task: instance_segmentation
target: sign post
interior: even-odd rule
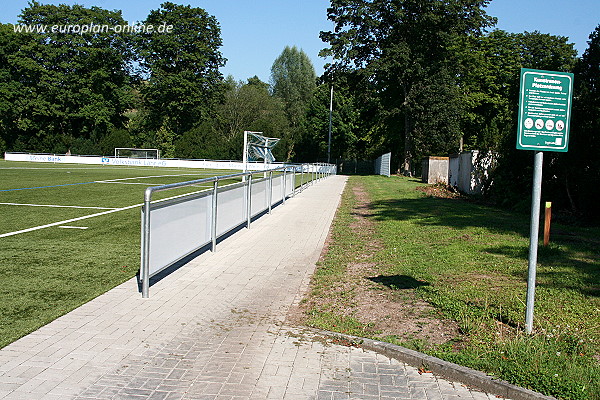
[[[526,332],[531,334],[533,327],[533,316],[538,246],[542,175],[543,157],[543,151],[567,152],[569,135],[573,84],[573,74],[550,71],[535,70],[522,68],[520,76],[518,131],[516,148],[520,150],[535,150],[530,230],[526,314]]]

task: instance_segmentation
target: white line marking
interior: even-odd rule
[[[0,205],[23,206],[41,207],[60,208],[67,208],[84,209],[88,209],[111,210],[115,210],[116,208],[103,207],[83,206],[58,205],[50,205],[38,204],[16,203],[5,203],[1,202]]]
[[[84,230],[89,228],[87,227],[71,226],[66,226],[62,225],[64,226],[59,226],[59,228],[72,229],[79,229]]]
[[[142,176],[136,177],[120,178],[114,179],[110,179],[95,181],[97,183],[110,183],[128,180],[144,179],[153,178],[171,177],[186,176],[192,176],[203,175],[201,174],[193,174],[187,173],[187,174],[165,175]]]
[[[132,182],[123,182],[103,181],[97,181],[94,183],[113,184],[132,185],[136,185],[155,186],[160,186],[161,184],[152,183]]]
[[[165,184],[163,183],[153,183],[133,182],[123,182],[103,181],[97,181],[94,183],[114,184],[135,185],[156,186],[160,186]],[[211,187],[211,185],[194,185],[192,186],[205,187]]]
[[[34,231],[50,227],[62,225],[94,217],[108,214],[134,208],[139,207],[143,204],[138,204],[130,206],[97,213],[85,216],[66,220],[53,223],[16,231],[3,234],[0,234],[0,238],[12,236],[23,233],[31,232]]]
[[[0,234],[0,238],[13,236],[18,234],[30,232],[50,227],[58,226],[95,217],[105,215],[112,213],[126,210],[143,206],[143,203],[133,205],[121,208],[114,209],[102,212],[80,217],[57,222],[39,226],[16,231],[3,234]],[[201,190],[195,192],[183,194],[163,199],[156,201],[164,201],[201,192],[205,190]]]

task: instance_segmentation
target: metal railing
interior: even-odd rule
[[[310,164],[288,165],[262,171],[252,171],[146,188],[142,213],[142,227],[140,280],[142,288],[142,297],[149,297],[150,278],[187,257],[210,245],[210,250],[215,252],[218,239],[243,226],[249,229],[253,218],[265,213],[270,214],[273,206],[286,203],[286,198],[293,196],[318,181],[336,172],[334,165],[321,163]],[[211,183],[213,188],[177,196],[163,200],[152,201],[153,193]],[[242,177],[242,181],[220,186],[221,182]],[[219,213],[220,205],[223,212]],[[221,196],[224,200],[220,203]]]

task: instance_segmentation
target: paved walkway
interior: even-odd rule
[[[300,300],[314,269],[345,184],[345,177],[334,176],[316,184],[254,223],[249,230],[242,230],[220,244],[216,253],[205,253],[151,287],[149,299],[141,299],[135,279],[131,280],[6,347],[0,351],[0,399],[153,399],[420,399],[424,400],[483,399],[496,398],[428,374],[420,375],[416,369],[378,354],[360,349],[330,344],[304,330],[285,326],[287,310]]]

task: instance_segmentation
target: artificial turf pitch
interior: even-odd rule
[[[134,276],[140,267],[140,212],[146,187],[236,173],[241,171],[197,169],[61,164],[15,162],[0,160],[0,257],[0,348],[5,346]],[[157,193],[157,199],[210,188],[211,183]]]

